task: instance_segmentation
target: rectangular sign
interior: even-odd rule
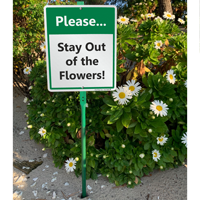
[[[117,20],[116,6],[95,6],[80,5],[76,6],[44,6],[45,26],[46,52],[47,64],[48,90],[52,92],[81,91],[115,90],[116,86],[116,32]]]

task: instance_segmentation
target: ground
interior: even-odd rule
[[[29,130],[23,130],[27,125],[27,117],[23,114],[28,113],[26,106],[28,104],[23,102],[24,97],[14,87],[13,92],[13,161],[17,160],[19,162],[32,160],[39,161],[43,161],[43,163],[26,175],[26,174],[13,166],[13,200],[52,200],[53,194],[55,191],[57,200],[67,200],[71,197],[72,200],[80,200],[79,194],[80,195],[82,188],[82,181],[81,177],[77,178],[74,173],[67,174],[63,166],[61,169],[54,167],[53,161],[50,149],[42,150],[45,147],[41,144],[38,144],[29,138]],[[123,186],[117,187],[113,184],[109,183],[108,179],[99,175],[97,181],[90,179],[85,183],[91,187],[86,188],[89,196],[84,199],[99,200],[158,200],[187,200],[187,165],[174,169],[167,170],[165,171],[155,170],[148,176],[142,177],[142,183],[134,188],[131,189]],[[46,159],[42,156],[47,153]],[[37,190],[37,194],[35,197],[34,194]],[[21,130],[25,133],[20,134]],[[35,181],[32,179],[39,178]],[[68,183],[65,187],[66,182]]]

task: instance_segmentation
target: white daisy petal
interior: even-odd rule
[[[162,41],[160,40],[158,41],[156,41],[154,42],[155,46],[156,49],[160,49],[160,48],[162,45]]]
[[[178,17],[178,21],[182,24],[185,24],[185,21],[183,19],[179,18]]]
[[[76,162],[73,158],[69,158],[69,160],[67,160],[65,164],[65,168],[68,173],[71,172],[73,172],[76,168],[75,164],[76,166]]]
[[[186,149],[187,147],[187,133],[188,132],[184,133],[181,139],[183,141],[181,141],[184,145],[185,143]]]
[[[46,133],[46,128],[45,130],[43,126],[42,128],[40,128],[38,133],[42,136],[44,136]]]
[[[176,80],[175,76],[177,75],[173,73],[175,72],[171,69],[169,71],[168,69],[166,76],[168,81],[172,84],[174,84]]]
[[[175,15],[172,15],[172,14],[168,12],[164,12],[164,13],[163,17],[167,19],[172,19],[172,21],[175,17]]]
[[[164,136],[166,135],[159,137],[157,137],[157,144],[159,144],[163,146],[167,141],[169,139],[166,137]]]
[[[124,16],[125,17],[120,16],[117,20],[119,23],[124,24],[128,24],[129,20],[129,18],[127,18]]]
[[[46,43],[44,41],[44,43],[40,45],[41,51],[46,52]]]
[[[157,162],[160,158],[161,154],[160,155],[159,150],[156,150],[156,149],[152,151],[153,156],[153,160]]]
[[[29,74],[29,71],[30,73],[32,69],[29,67],[27,67],[23,70],[24,74]]]
[[[121,86],[117,88],[116,89],[115,93],[114,91],[112,95],[114,99],[114,101],[118,101],[118,104],[124,105],[125,104],[129,102],[129,101],[127,100],[132,98],[132,94],[130,90],[126,87],[123,87]]]
[[[130,80],[132,81],[129,80],[125,83],[129,86],[127,86],[129,90],[130,90],[132,95],[137,95],[141,89],[143,87],[139,86],[139,85],[138,81],[136,84],[135,81],[136,80]]]
[[[161,100],[160,102],[157,100],[155,100],[150,106],[150,110],[152,110],[158,117],[159,113],[161,117],[164,116],[168,115],[167,114],[167,110],[170,108],[168,108],[166,103],[165,105]]]

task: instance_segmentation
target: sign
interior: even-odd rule
[[[48,90],[52,92],[79,91],[89,91],[100,90],[104,91],[109,90],[115,90],[116,86],[116,39],[117,13],[115,6],[91,6],[85,5],[69,6],[60,6],[44,6],[46,48],[47,68],[48,86]]]

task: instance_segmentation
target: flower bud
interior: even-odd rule
[[[71,124],[72,123],[67,123],[68,128]]]
[[[185,165],[185,162],[182,162],[183,165]]]
[[[105,160],[106,156],[106,155],[104,155],[103,157]]]
[[[31,128],[32,128],[32,125],[29,125],[26,127]]]
[[[91,153],[90,156],[93,157],[93,153]]]
[[[43,117],[44,115],[44,113],[43,113],[39,116]]]
[[[75,161],[79,161],[79,158],[77,157],[76,156]]]
[[[152,129],[148,129],[148,132],[151,133],[152,131]]]
[[[66,111],[70,111],[69,107],[68,109],[67,107]]]
[[[78,144],[76,144],[75,147],[78,147]]]
[[[29,124],[28,120],[27,123],[28,124]]]
[[[48,102],[44,101],[44,105],[45,104]]]
[[[94,94],[96,94],[95,90],[93,93]]]
[[[160,166],[160,169],[163,169],[163,166]]]
[[[153,119],[155,119],[155,116],[150,117]]]
[[[132,171],[130,169],[129,173],[132,174]]]
[[[171,149],[172,150],[174,150],[173,146]]]
[[[73,99],[73,96],[69,96],[70,99]]]
[[[52,101],[53,102],[55,102],[54,98]]]
[[[123,144],[120,146],[123,148],[125,148],[125,145]]]
[[[153,112],[151,111],[148,113],[151,115],[153,115]]]
[[[128,181],[128,185],[131,185],[131,181]]]
[[[97,154],[96,157],[97,158],[100,156]]]
[[[91,124],[92,120],[92,119],[90,119],[89,121]]]
[[[178,162],[175,162],[176,165],[178,165]]]
[[[109,174],[108,174],[105,176],[109,177]]]
[[[169,98],[169,101],[172,102],[173,102],[173,98]]]

